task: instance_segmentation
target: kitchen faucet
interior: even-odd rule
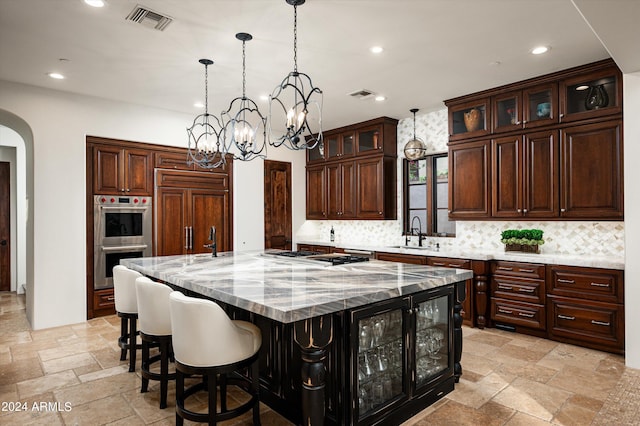
[[[422,233],[421,221],[420,219],[417,215],[412,218],[410,232],[411,230],[411,235],[414,235],[414,231],[417,229],[414,226],[414,222],[417,218],[418,222],[418,234],[417,232],[418,239],[418,243],[419,247],[422,247],[422,241],[427,238],[425,237],[427,236]]]
[[[215,226],[211,226],[209,234],[209,240],[213,241],[212,242],[211,244],[205,244],[204,247],[207,248],[211,248],[212,250],[212,257],[217,257],[217,251],[216,234],[216,230]]]

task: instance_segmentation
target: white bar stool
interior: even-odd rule
[[[260,329],[253,324],[243,321],[231,320],[220,306],[210,300],[188,297],[177,291],[170,293],[170,308],[176,369],[176,426],[182,426],[185,419],[198,422],[207,422],[211,425],[236,417],[253,408],[253,425],[260,425],[259,406],[259,383],[258,356],[262,341]],[[226,391],[226,383],[237,385],[247,391],[252,397],[247,402],[231,410],[227,410]],[[208,413],[196,413],[185,408],[185,400],[200,390],[208,390]],[[191,375],[202,375],[203,381],[186,389],[184,387],[184,378]],[[219,374],[221,383],[221,411],[217,412],[217,378]],[[226,375],[249,367],[251,379],[236,373],[227,379]]]
[[[136,279],[143,276],[141,274],[122,265],[116,265],[113,269],[113,276],[115,303],[115,308],[118,316],[121,317],[121,335],[118,340],[118,344],[121,349],[121,361],[125,360],[127,352],[129,352],[129,372],[135,372],[136,350],[141,348],[141,345],[137,345],[136,341],[138,333],[137,329],[138,309],[135,282]]]
[[[147,392],[149,380],[160,380],[160,409],[167,408],[167,394],[168,380],[175,380],[175,373],[169,374],[169,360],[173,358],[172,341],[172,332],[169,311],[169,295],[173,290],[167,285],[153,281],[146,277],[139,277],[135,282],[138,305],[139,331],[142,341],[142,351],[141,374],[142,378],[141,393]],[[160,360],[160,373],[155,373],[150,371],[152,365]],[[158,347],[160,353],[150,358],[150,347]]]

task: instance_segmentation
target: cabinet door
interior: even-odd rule
[[[567,128],[561,131],[561,149],[560,153],[561,175],[561,217],[570,218],[613,219],[621,220],[623,216],[623,167],[621,129],[622,123],[620,119],[596,124],[579,126]]]
[[[187,155],[186,150],[184,153],[178,152],[158,152],[154,153],[154,164],[156,168],[170,169],[179,170],[195,170],[195,165],[187,165]]]
[[[314,166],[312,167],[307,167],[307,182],[306,195],[307,219],[326,219],[326,202],[325,197],[327,193],[325,185],[325,166]]]
[[[341,177],[341,212],[340,219],[352,219],[356,217],[356,173],[355,162],[351,161],[341,163],[340,169]]]
[[[339,157],[341,153],[340,140],[340,135],[336,134],[334,135],[326,136],[324,139],[326,155],[327,160],[335,159]],[[311,162],[311,156],[310,159]]]
[[[375,420],[375,415],[391,406],[396,406],[406,400],[408,396],[409,375],[407,369],[408,361],[405,335],[409,332],[408,298],[382,302],[352,312],[350,320],[351,348],[351,383],[356,384],[351,391],[352,399],[350,406],[354,407],[353,424],[369,424]]]
[[[106,146],[95,146],[93,155],[94,173],[93,180],[94,194],[121,194],[124,189],[124,177],[122,172],[123,150],[118,147]]]
[[[414,255],[395,253],[376,252],[376,260],[388,261],[404,263],[410,264],[425,265],[427,264],[427,257],[425,256]]]
[[[622,76],[617,67],[613,67],[564,80],[560,84],[560,103],[561,121],[568,122],[605,116],[622,113]]]
[[[486,218],[490,216],[490,195],[489,191],[490,169],[490,149],[489,140],[449,146],[449,219],[475,219]]]
[[[153,191],[153,183],[152,174],[153,170],[152,161],[152,153],[144,150],[138,150],[126,149],[124,152],[124,160],[125,182],[126,183],[125,192],[132,195],[152,195]]]
[[[159,187],[156,192],[155,207],[155,239],[156,237],[155,252],[155,256],[175,255],[187,253],[188,233],[187,207],[188,201],[187,197],[188,195],[182,188],[161,188]]]
[[[357,201],[356,205],[358,218],[384,218],[384,212],[383,160],[384,158],[379,157],[368,159],[361,159],[356,162],[357,184]]]
[[[377,152],[383,150],[382,130],[382,126],[377,125],[375,126],[359,129],[356,134],[356,155],[367,154]]]
[[[333,164],[328,164],[325,169],[326,170],[327,184],[327,219],[339,219],[342,212],[342,189],[341,166],[338,162]]]
[[[232,249],[230,230],[233,228],[229,222],[231,218],[230,205],[228,192],[224,191],[200,190],[193,189],[189,190],[190,204],[190,210],[192,234],[191,239],[191,253],[202,253],[211,252],[210,248],[204,248],[204,244],[210,244],[209,235],[211,226],[215,226],[216,230],[216,243],[218,252],[231,251]]]
[[[558,122],[558,105],[557,103],[558,95],[557,83],[548,83],[523,90],[523,125],[526,129],[553,124]]]
[[[492,98],[492,106],[493,128],[494,133],[518,130],[522,128],[522,119],[523,115],[522,106],[522,93],[519,91],[498,95]]]
[[[489,98],[483,98],[478,100],[466,102],[456,105],[450,105],[448,109],[449,115],[449,140],[457,140],[486,135],[490,132],[491,119]]]
[[[492,140],[492,178],[491,182],[492,194],[492,216],[497,217],[522,217],[523,204],[522,181],[523,177],[522,166],[522,145],[520,136],[511,136]]]
[[[523,152],[524,156],[523,167],[523,215],[527,218],[557,218],[559,213],[558,200],[558,141],[557,131],[541,131],[543,132],[529,133],[525,134],[523,140]]]

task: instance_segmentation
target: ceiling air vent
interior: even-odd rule
[[[136,6],[126,18],[126,19],[143,25],[149,28],[163,31],[173,20],[172,18],[158,13],[140,5],[136,5]]]
[[[348,94],[351,96],[358,99],[367,99],[376,94],[372,91],[366,89],[362,89]]]

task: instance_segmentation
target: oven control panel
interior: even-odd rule
[[[151,205],[151,197],[139,196],[128,196],[126,197],[110,195],[97,195],[93,198],[95,199],[95,204],[98,205],[123,206],[123,207],[130,206],[142,206]]]

